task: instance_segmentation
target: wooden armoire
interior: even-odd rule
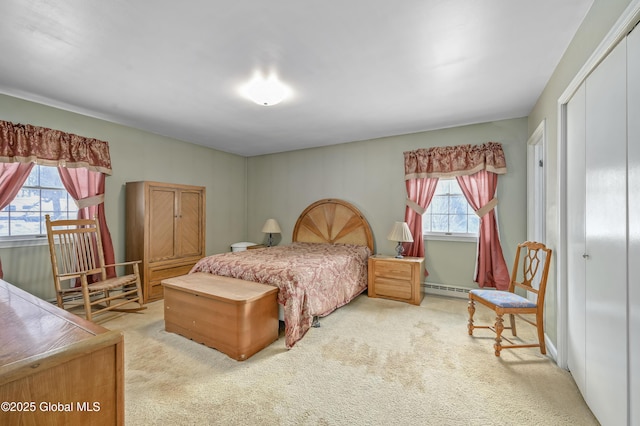
[[[144,303],[163,298],[162,279],[187,274],[196,262],[205,255],[205,187],[144,181],[126,183],[126,260],[142,260],[140,271],[143,289]]]

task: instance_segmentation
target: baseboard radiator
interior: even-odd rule
[[[422,284],[425,293],[445,296],[466,299],[468,298],[469,288],[447,285],[426,282]]]

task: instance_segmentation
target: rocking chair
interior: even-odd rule
[[[61,220],[51,221],[49,215],[45,215],[48,239],[57,303],[60,308],[70,310],[83,306],[86,319],[92,322],[94,316],[108,311],[133,312],[144,309],[139,271],[139,261],[134,261],[105,265],[99,226],[96,219]],[[108,278],[107,268],[125,267],[126,274]],[[123,306],[131,304],[138,304],[130,309]]]

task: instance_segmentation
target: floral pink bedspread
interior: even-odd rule
[[[272,285],[279,288],[278,302],[284,306],[285,336],[286,347],[290,348],[301,339],[311,326],[314,316],[325,316],[349,302],[367,287],[367,260],[371,253],[368,247],[343,244],[328,244],[295,242],[289,245],[218,254],[206,257],[197,262],[190,272],[204,272]]]

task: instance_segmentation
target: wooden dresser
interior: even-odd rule
[[[0,425],[74,425],[78,424],[105,425],[124,425],[124,369],[123,336],[121,332],[111,331],[65,311],[26,292],[0,279],[0,404]]]
[[[163,289],[161,283],[163,279],[187,274],[196,262],[205,255],[205,187],[144,181],[126,183],[126,260],[142,260],[140,269],[145,303],[163,298]]]
[[[420,305],[423,297],[423,292],[421,284],[424,268],[424,258],[409,257],[397,258],[390,256],[376,255],[369,258],[368,269],[368,296],[386,298],[402,301],[416,305]]]

